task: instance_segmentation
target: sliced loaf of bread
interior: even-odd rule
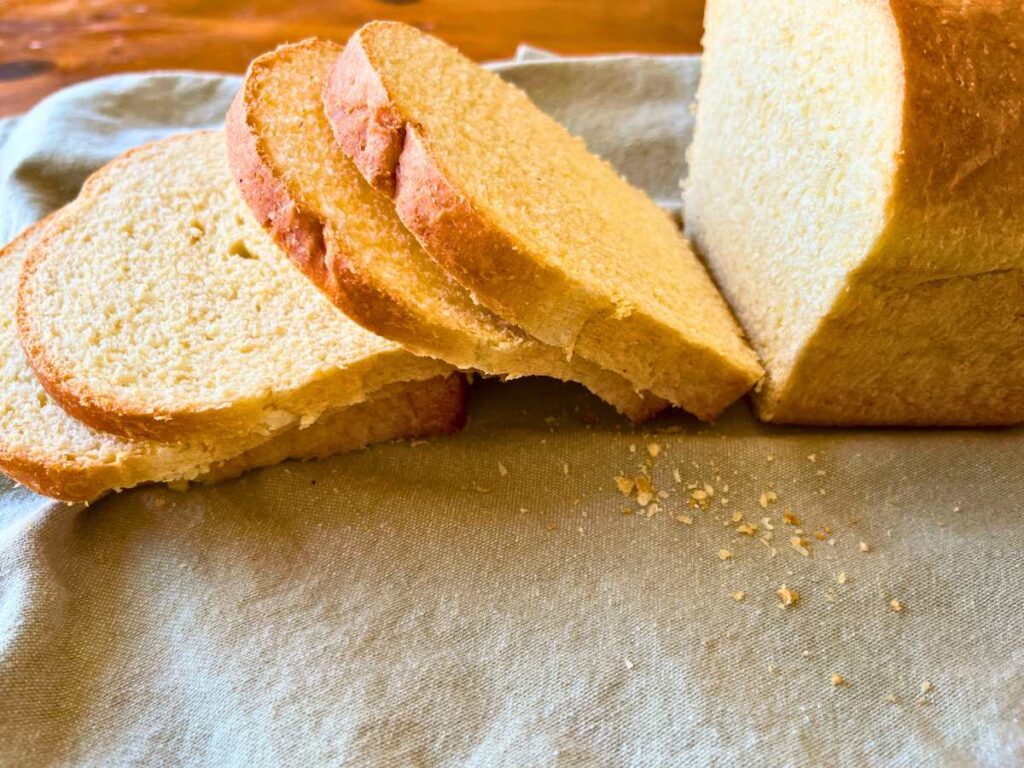
[[[393,197],[399,217],[432,256],[485,306],[544,342],[578,354],[705,419],[713,418],[754,384],[763,372],[723,299],[669,216],[536,106],[523,93],[438,40],[402,23],[373,22],[358,30],[332,67],[322,98],[338,144],[374,187]]]
[[[257,433],[267,435],[294,424],[308,425],[327,410],[360,402],[387,383],[431,378],[452,371],[445,363],[417,356],[353,323],[295,270],[243,203],[228,169],[222,132],[205,132],[180,136],[149,144],[121,156],[89,179],[79,196],[39,238],[25,264],[19,289],[18,326],[25,351],[44,388],[66,411],[93,428],[122,436],[176,442],[192,439],[220,440]]]
[[[818,0],[710,0],[706,9],[703,67],[685,203],[687,226],[762,357],[768,375],[756,401],[761,418],[776,422],[839,425],[994,425],[1024,422],[1024,129],[1024,4],[1013,2]]]
[[[32,227],[0,253],[0,470],[37,492],[63,501],[91,501],[107,492],[146,483],[220,480],[289,458],[319,458],[375,442],[453,431],[461,426],[464,415],[464,384],[458,375],[408,383],[399,381],[382,387],[362,403],[329,411],[306,429],[294,425],[268,439],[256,433],[220,442],[193,441],[174,444],[124,439],[90,429],[67,414],[43,390],[26,361],[17,336],[15,317],[18,277],[30,250],[52,222],[52,218]]]
[[[668,405],[660,398],[639,393],[632,382],[580,357],[568,361],[563,350],[537,341],[478,305],[423,250],[398,219],[391,202],[370,188],[336,145],[322,108],[321,93],[328,71],[342,49],[335,43],[313,39],[282,47],[253,61],[227,121],[229,158],[242,193],[260,219],[301,270],[356,322],[416,353],[440,358],[461,368],[508,377],[542,375],[580,382],[634,420],[643,420]]]

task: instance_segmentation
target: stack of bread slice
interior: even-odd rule
[[[351,322],[294,269],[243,204],[228,169],[222,132],[189,134],[147,145],[121,156],[88,180],[77,200],[21,235],[0,255],[0,345],[3,349],[3,384],[0,390],[0,468],[21,482],[46,495],[70,501],[89,501],[109,491],[145,483],[220,479],[288,458],[315,458],[379,441],[458,430],[464,418],[464,382],[447,364],[413,354]]]
[[[507,378],[541,375],[580,383],[636,422],[672,405],[711,420],[758,382],[764,371],[710,275],[668,215],[511,86],[441,42],[406,25],[373,21],[344,45],[314,39],[281,47],[253,61],[221,131],[189,134],[134,149],[92,176],[75,201],[22,234],[0,256],[2,383],[0,390],[0,469],[42,493],[76,502],[142,483],[220,479],[288,458],[324,456],[377,441],[458,430],[464,419],[464,370]],[[984,14],[937,2],[915,17],[913,3],[709,2],[705,61],[687,194],[687,224],[767,363],[768,375],[755,398],[763,419],[832,424],[989,424],[1024,420],[1024,293],[1019,227],[999,225],[1020,207],[1020,135],[1005,115],[1019,111],[1024,67],[1004,28]],[[1001,12],[1020,38],[1024,11]],[[950,56],[931,56],[931,40]]]
[[[243,194],[262,223],[305,274],[354,320],[420,354],[435,356],[461,368],[507,377],[543,375],[579,382],[635,420],[643,420],[670,403],[711,420],[755,383],[762,372],[722,297],[670,218],[510,85],[438,41],[402,24],[374,22],[359,30],[345,48],[319,39],[285,46],[254,61],[228,117],[229,158]]]

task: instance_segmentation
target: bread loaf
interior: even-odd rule
[[[709,0],[706,11],[703,68],[685,199],[686,227],[746,329],[768,371],[756,401],[761,418],[777,422],[848,425],[998,425],[1024,421],[1024,10],[1022,3],[948,0]]]

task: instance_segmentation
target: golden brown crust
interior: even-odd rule
[[[0,449],[0,469],[18,483],[43,496],[70,503],[95,501],[116,486],[122,474],[116,466],[107,467],[98,465],[85,471],[78,467],[37,461],[22,455],[15,455]]]
[[[632,317],[628,328],[602,297],[594,296],[583,286],[536,258],[462,194],[430,151],[417,126],[390,97],[362,42],[366,27],[355,34],[332,67],[323,93],[326,112],[337,142],[372,186],[393,198],[400,218],[434,259],[491,310],[537,333],[536,318],[565,318],[556,324],[558,337],[541,337],[542,341],[568,349],[575,348],[586,360],[614,348],[617,354],[604,354],[605,361],[635,359],[637,352],[671,331],[651,318]],[[752,352],[741,363],[698,345],[676,345],[654,364],[614,372],[636,381],[635,372],[646,367],[644,386],[700,417],[709,421],[746,392],[763,373]],[[565,285],[565,292],[552,292],[552,285]],[[531,296],[530,306],[524,308],[521,296]],[[701,386],[679,386],[683,379]]]

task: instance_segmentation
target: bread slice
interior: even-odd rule
[[[19,330],[29,361],[47,392],[68,412],[93,428],[123,436],[175,442],[190,439],[219,440],[252,433],[269,434],[294,423],[309,425],[326,410],[359,402],[387,383],[447,375],[452,369],[439,361],[418,357],[354,324],[298,274],[248,211],[228,171],[223,133],[211,132],[180,136],[146,145],[126,154],[93,175],[79,196],[41,236],[23,270],[18,303]]]
[[[289,458],[318,458],[375,442],[453,431],[461,426],[464,415],[464,386],[460,376],[438,377],[415,383],[397,382],[381,388],[362,403],[330,411],[304,430],[295,425],[268,439],[255,433],[228,441],[169,444],[143,440],[128,440],[92,430],[69,416],[45,393],[28,365],[16,336],[15,313],[18,276],[30,250],[53,220],[45,220],[24,233],[0,253],[0,453],[0,470],[37,492],[64,501],[92,501],[110,490],[132,487],[141,483],[225,479],[255,467],[264,466]]]
[[[712,0],[707,4],[703,67],[685,208],[688,228],[764,360],[769,375],[756,401],[761,418],[776,422],[848,425],[998,425],[1024,421],[1024,133],[1019,126],[1024,100],[1024,4],[845,0]]]
[[[461,368],[510,377],[537,374],[578,381],[635,420],[643,420],[668,405],[658,397],[638,394],[633,383],[578,357],[569,362],[562,350],[539,342],[474,303],[466,290],[449,278],[400,223],[390,202],[369,187],[335,144],[321,104],[322,84],[341,47],[331,42],[313,39],[282,47],[253,61],[227,120],[229,159],[243,194],[259,218],[305,274],[356,322],[416,353],[440,358]]]
[[[373,186],[393,197],[399,217],[437,261],[484,305],[546,343],[580,355],[707,420],[714,417],[757,382],[762,370],[721,296],[669,216],[530,102],[526,95],[433,37],[400,23],[372,22],[357,31],[331,69],[324,93],[325,108],[339,144]]]

